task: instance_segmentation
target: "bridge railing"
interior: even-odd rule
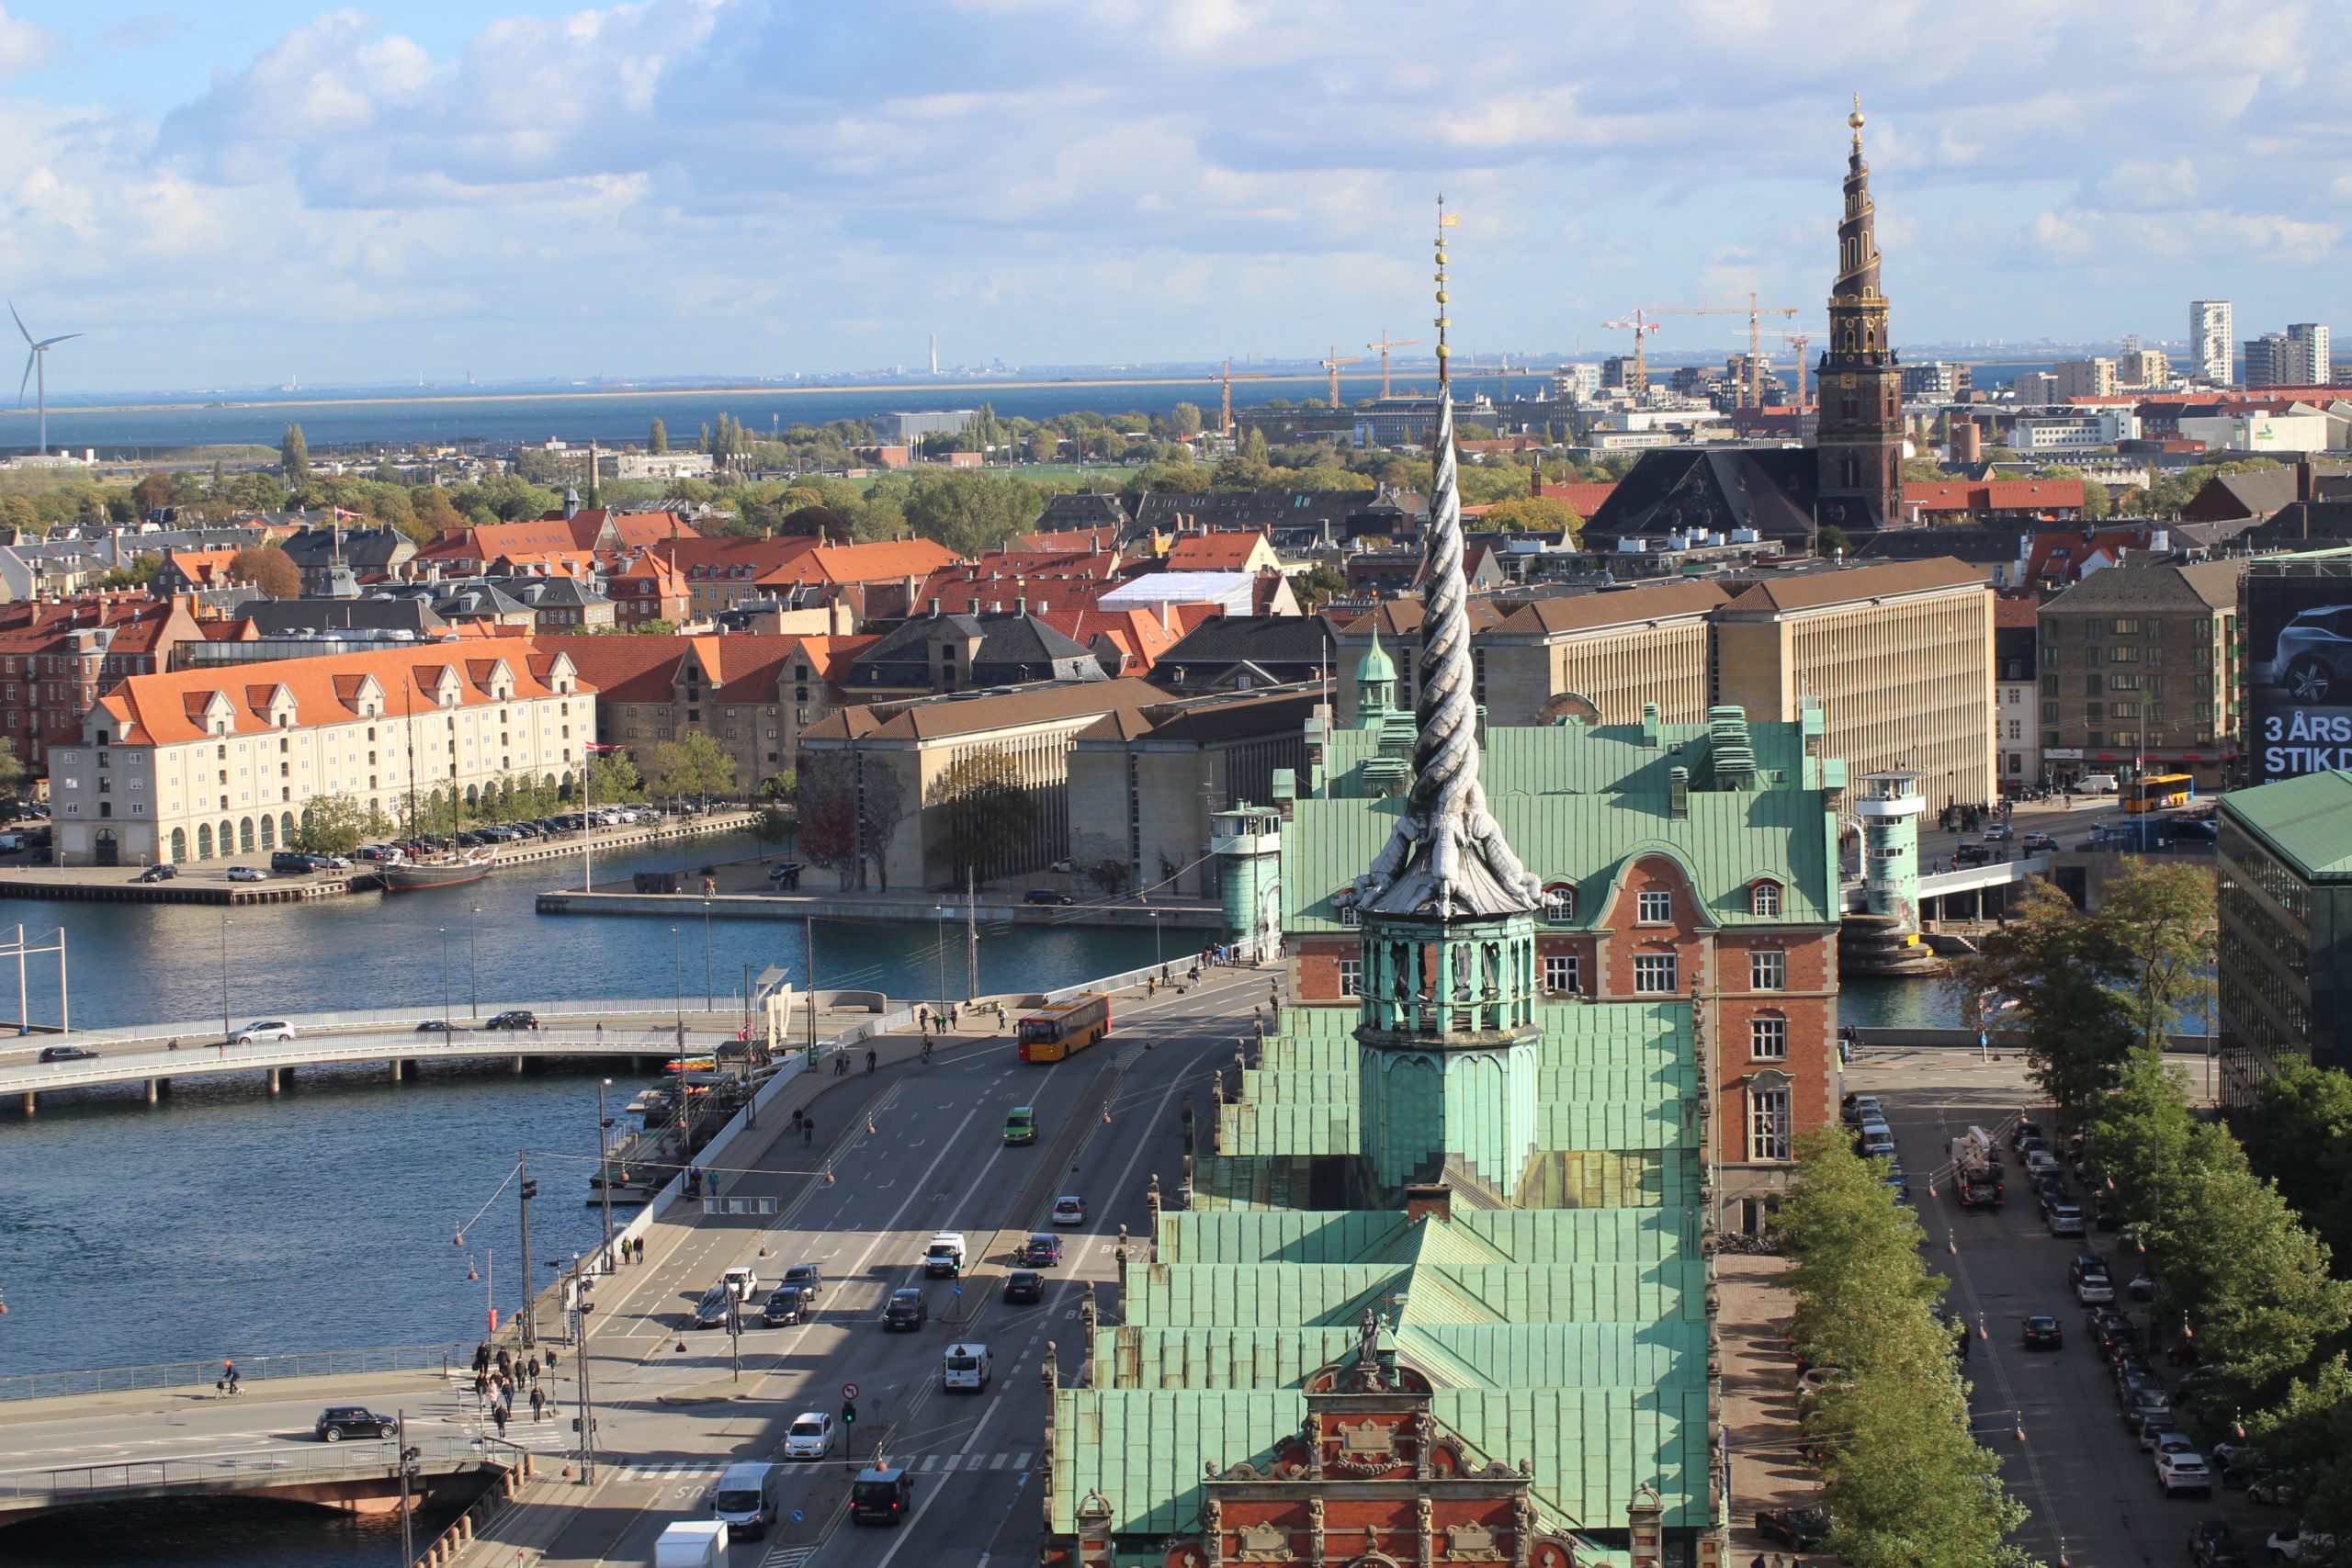
[[[688,1020],[729,1019],[731,1027],[742,1021],[741,998],[731,997],[711,1008],[673,998],[545,999],[526,1001],[484,1001],[444,1007],[433,1005],[391,1007],[315,1013],[268,1013],[250,1011],[232,1015],[235,1026],[261,1017],[285,1021],[299,1030],[326,1030],[415,1023],[434,1020],[471,1016],[476,1010],[483,1020],[509,1010],[528,1010],[542,1018],[611,1016],[674,1016],[682,1012]],[[218,1038],[220,1021],[217,1019],[159,1024],[142,1024],[74,1032],[75,1043],[86,1044],[169,1040],[199,1041]]]
[[[452,1371],[470,1368],[472,1343],[451,1343],[430,1346],[276,1354],[239,1358],[234,1362],[241,1383],[288,1378],[407,1371]],[[0,1402],[83,1395],[124,1391],[203,1385],[222,1380],[226,1365],[221,1359],[0,1376]]]
[[[50,1499],[63,1495],[164,1487],[232,1488],[300,1483],[326,1474],[363,1473],[379,1475],[397,1473],[398,1445],[390,1441],[353,1439],[349,1444],[321,1445],[314,1450],[119,1461],[14,1474],[0,1482],[0,1499]],[[429,1465],[487,1458],[480,1445],[464,1438],[424,1437],[411,1443],[421,1450],[420,1461]]]

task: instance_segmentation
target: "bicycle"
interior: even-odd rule
[[[929,1065],[933,1058],[933,1044],[927,1038],[921,1050],[920,1060],[922,1065]]]

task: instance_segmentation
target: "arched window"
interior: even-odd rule
[[[1779,917],[1782,908],[1781,889],[1780,885],[1770,880],[1759,880],[1750,886],[1750,914],[1761,917]]]
[[[241,853],[251,853],[255,848],[255,823],[252,818],[242,818],[239,826],[240,829],[238,837]]]
[[[1351,886],[1343,888],[1334,894],[1331,900],[1337,920],[1344,926],[1356,927],[1361,925],[1361,912],[1357,906],[1355,891]]]
[[[289,811],[281,815],[281,842],[290,845],[297,830],[297,823],[295,815]],[[311,810],[306,807],[302,817],[307,820]]]
[[[218,827],[218,838],[219,852],[224,857],[234,852],[234,828],[231,821],[224,819]]]
[[[171,830],[169,840],[169,860],[174,863],[185,862],[187,858],[187,836],[185,829],[175,828]]]
[[[1556,882],[1544,885],[1541,892],[1543,918],[1548,922],[1564,923],[1574,921],[1577,911],[1577,890],[1573,885],[1562,882]]]
[[[209,825],[199,824],[197,835],[198,860],[202,861],[213,858],[213,833]],[[180,830],[175,829],[175,844]]]
[[[259,849],[266,851],[276,849],[276,818],[266,812],[259,819]]]

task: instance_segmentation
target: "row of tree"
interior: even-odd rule
[[[1933,1312],[1946,1285],[1920,1259],[1921,1228],[1912,1212],[1894,1203],[1880,1161],[1860,1159],[1840,1130],[1825,1127],[1801,1139],[1796,1178],[1774,1219],[1775,1233],[1795,1261],[1781,1280],[1797,1300],[1792,1335],[1801,1360],[1825,1371],[1826,1381],[1804,1418],[1806,1450],[1824,1478],[1823,1500],[1833,1519],[1827,1548],[1850,1568],[2021,1568],[2031,1560],[2005,1540],[2027,1513],[2001,1486],[1996,1458],[1971,1434],[1967,1388],[1952,1352],[1952,1335]]]

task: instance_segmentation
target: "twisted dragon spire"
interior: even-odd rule
[[[1402,816],[1385,846],[1356,885],[1358,908],[1375,914],[1477,918],[1532,910],[1540,898],[1537,880],[1524,869],[1488,811],[1482,785],[1463,560],[1464,540],[1445,333],[1451,322],[1442,313],[1438,319],[1439,408],[1430,515],[1421,579],[1423,607],[1413,782]],[[1441,201],[1436,297],[1442,309],[1448,299],[1444,228],[1453,224]]]

